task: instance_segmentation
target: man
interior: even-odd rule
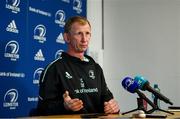
[[[96,113],[107,113],[105,114],[118,113],[119,111],[119,107],[117,103],[114,99],[112,94],[107,87],[101,67],[89,56],[85,55],[85,51],[87,50],[88,46],[91,36],[91,26],[89,22],[86,18],[78,16],[74,16],[67,20],[64,29],[64,39],[68,45],[68,49],[66,53],[64,51],[61,56],[61,57],[56,60],[48,65],[43,73],[42,73],[40,81],[39,99],[38,106],[38,111],[39,115],[45,115],[68,114],[75,114]]]

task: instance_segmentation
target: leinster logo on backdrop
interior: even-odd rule
[[[62,10],[58,10],[55,15],[55,23],[59,25],[60,27],[64,27],[65,23],[65,17],[66,19],[65,12]]]
[[[10,41],[6,44],[5,49],[4,57],[9,58],[13,61],[17,61],[15,60],[19,59],[19,54],[18,53],[19,49],[19,45],[18,42],[11,40],[13,41]]]
[[[6,8],[12,10],[13,13],[17,13],[20,12],[20,8],[18,7],[20,3],[20,0],[6,0]]]
[[[39,68],[35,70],[33,76],[33,84],[39,84],[39,80],[42,72],[43,72],[44,68]]]
[[[60,58],[61,58],[61,53],[62,55],[63,50],[58,50],[55,54],[55,59]]]
[[[80,0],[74,0],[73,3],[73,10],[75,10],[79,15],[82,11],[82,1]]]
[[[18,108],[18,101],[17,103],[18,95],[18,91],[15,89],[11,89],[7,91],[4,96],[4,100],[3,107],[5,107],[11,109],[16,109],[17,106]]]
[[[46,27],[44,25],[40,24],[36,26],[34,30],[34,39],[38,40],[40,44],[41,43],[44,43],[46,40],[46,36],[45,38],[46,32]]]

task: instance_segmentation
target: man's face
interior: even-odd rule
[[[91,37],[91,29],[88,23],[84,25],[80,24],[77,22],[72,25],[70,33],[67,34],[68,42],[69,40],[69,45],[70,49],[76,51],[74,52],[82,53],[86,51],[88,47],[89,42]]]

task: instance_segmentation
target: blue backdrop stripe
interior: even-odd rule
[[[44,69],[48,64],[56,59],[60,56],[62,52],[66,50],[66,46],[65,42],[63,38],[63,28],[65,24],[65,20],[71,16],[78,15],[86,17],[86,0],[1,0],[0,3],[0,37],[1,35],[0,42],[0,118],[19,117],[24,117],[29,115],[30,110],[36,107],[38,99],[39,83],[39,78],[41,74]]]

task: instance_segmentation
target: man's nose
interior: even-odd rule
[[[82,35],[82,40],[85,41],[87,40],[87,36],[84,32]]]

